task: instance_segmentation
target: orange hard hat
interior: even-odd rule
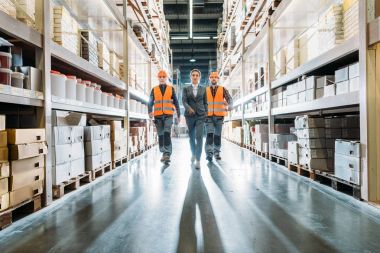
[[[168,77],[168,75],[166,71],[164,70],[160,70],[157,75],[158,77],[163,76]]]
[[[211,72],[210,77],[211,78],[219,78],[219,76],[218,72]]]

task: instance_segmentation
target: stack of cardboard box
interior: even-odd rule
[[[346,40],[357,34],[358,34],[359,28],[359,1],[357,0],[344,0],[343,3],[343,14],[344,32],[344,36],[345,40]]]
[[[9,168],[7,140],[7,133],[5,130],[5,117],[4,115],[0,115],[0,211],[7,209],[9,206],[9,179],[10,173]]]
[[[361,158],[360,147],[360,142],[358,141],[336,140],[335,145],[335,176],[344,180],[355,183],[355,184],[360,185],[360,174],[361,166],[360,162]]]
[[[271,155],[275,155],[279,157],[286,158],[287,160],[288,156],[288,143],[292,141],[296,141],[297,137],[293,134],[290,133],[290,128],[294,125],[284,124],[275,124],[274,126],[274,130],[275,134],[269,134],[270,151]]]
[[[42,194],[44,182],[44,164],[45,156],[47,153],[47,147],[45,141],[45,129],[7,129],[7,135],[11,160],[10,169],[9,185],[10,195],[9,199],[11,207],[19,204],[34,197],[34,196]]]
[[[52,170],[53,178],[53,185],[57,185],[72,178],[76,177],[84,173],[85,169],[84,142],[84,127],[86,124],[86,115],[84,114],[71,112],[57,111],[53,111],[53,146],[52,164],[53,164]]]
[[[140,151],[144,151],[146,147],[146,142],[145,138],[146,132],[146,128],[144,127],[131,127],[130,130],[130,136],[132,136],[132,145],[137,147],[137,150]]]
[[[97,66],[99,65],[98,56],[97,40],[93,33],[91,31],[87,30],[81,30],[80,33],[80,42],[81,54],[80,56],[88,61],[94,65]]]
[[[122,122],[120,121],[111,121],[109,123],[111,127],[111,139],[112,157],[112,161],[116,161],[124,158],[127,157],[127,130],[123,128],[122,127]]]
[[[269,144],[269,132],[268,125],[266,124],[256,124],[255,127],[255,137],[254,135],[255,143],[255,149],[260,152],[268,153],[269,151],[268,142]]]
[[[84,130],[85,142],[86,166],[86,171],[93,171],[99,169],[104,166],[111,162],[111,158],[110,125],[99,125],[97,126],[86,126]]]

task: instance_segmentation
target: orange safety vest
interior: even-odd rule
[[[173,91],[173,87],[169,85],[167,85],[164,95],[163,96],[159,86],[154,87],[154,100],[155,98],[154,105],[154,110],[153,114],[154,116],[167,115],[173,115],[174,113],[175,108],[172,97]]]
[[[224,87],[218,86],[216,92],[215,96],[214,98],[211,91],[211,87],[207,87],[206,89],[208,106],[208,116],[227,116],[227,111],[224,98]]]

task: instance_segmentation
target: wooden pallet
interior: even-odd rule
[[[23,202],[15,206],[1,212],[0,213],[0,230],[4,229],[10,225],[18,218],[24,217],[29,214],[33,213],[41,209],[42,205],[42,194],[33,197],[33,198]]]
[[[274,155],[270,155],[270,161],[274,162],[280,165],[282,165],[286,167],[288,166],[288,159]]]
[[[269,159],[269,154],[267,152],[263,152],[256,150],[253,152],[257,155],[262,157],[266,159]]]
[[[110,163],[112,162],[108,163],[97,169],[91,171],[92,175],[92,180],[96,180],[95,179],[100,177],[104,175],[107,171],[108,172],[112,170],[112,163]]]
[[[86,172],[82,174],[69,180],[57,185],[53,185],[53,198],[60,198],[70,191],[76,190],[81,186],[85,184],[89,183],[93,181],[92,173],[90,172]]]
[[[316,180],[320,183],[331,187],[335,190],[349,195],[359,200],[361,200],[361,186],[344,180],[339,178],[332,174],[333,172],[315,170],[316,176]]]
[[[288,163],[288,168],[289,170],[294,172],[301,176],[307,177],[308,178],[314,180],[316,179],[316,175],[314,170],[312,169],[310,169],[301,165],[297,164]]]
[[[128,162],[128,156],[126,156],[124,157],[112,162],[112,169],[116,169],[114,168],[119,167]]]

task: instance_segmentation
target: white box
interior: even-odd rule
[[[54,185],[58,185],[59,184],[70,179],[70,162],[68,162],[66,163],[57,165],[52,167],[53,180],[52,184]]]
[[[72,177],[76,177],[84,173],[85,171],[85,158],[82,158],[78,159],[71,161],[70,172],[70,176]]]
[[[325,128],[341,128],[342,126],[342,118],[325,118]]]
[[[112,161],[111,150],[104,152],[101,154],[101,159],[102,165],[105,165],[111,162]],[[125,154],[127,154],[127,150],[125,148]]]
[[[300,164],[305,165],[309,168],[316,170],[326,171],[329,170],[328,165],[328,159],[310,159],[305,157],[301,157],[300,160]],[[301,162],[302,160],[302,164]]]
[[[305,139],[314,138],[318,139],[322,138],[325,138],[325,129],[323,128],[311,128],[307,129],[299,130],[297,132],[298,138],[307,138]]]
[[[300,147],[310,149],[321,149],[326,148],[326,139],[322,138],[323,139],[299,139],[298,142]]]
[[[360,172],[349,169],[348,168],[335,165],[335,173],[334,171],[335,176],[343,180],[354,183],[355,184],[360,185]]]
[[[347,81],[349,78],[349,69],[348,67],[344,67],[335,71],[335,82],[338,83],[343,81]]]
[[[289,96],[288,94],[287,99],[287,105],[291,105],[299,103],[298,102],[298,93],[296,94],[291,95]]]
[[[296,129],[315,128],[323,128],[325,125],[324,119],[322,118],[310,117],[307,115],[303,115],[305,116],[297,116],[295,120],[295,127]]]
[[[93,140],[91,141],[85,142],[85,155],[88,156],[94,156],[102,153],[103,152],[102,145],[103,140]]]
[[[306,80],[306,90],[314,89],[316,88],[317,80],[317,79],[321,77],[319,76],[309,76],[311,77],[307,77]]]
[[[304,91],[300,92],[298,94],[298,103],[304,103],[306,100],[306,92]]]
[[[333,139],[333,138],[337,139],[342,138],[342,129],[338,128],[339,129],[327,128],[329,129],[325,129],[326,134],[326,138],[329,139]]]
[[[58,145],[71,144],[72,142],[72,134],[71,127],[69,126],[61,126],[57,127],[54,127],[53,130],[54,131],[53,138],[53,145]]]
[[[305,99],[307,102],[310,101],[311,101],[315,100],[315,89],[308,89],[310,90],[306,90]]]
[[[346,156],[350,156],[359,158],[361,157],[360,148],[360,142],[358,141],[353,141],[337,139],[335,142],[335,150],[336,154],[341,154]]]
[[[71,131],[72,135],[72,143],[76,143],[83,142],[84,140],[84,127],[82,126],[76,126],[72,127]]]
[[[359,91],[360,89],[360,77],[356,77],[349,80],[349,90],[350,92]]]
[[[288,162],[293,164],[297,164],[299,163],[298,148],[298,143],[296,141],[292,141],[288,143]]]
[[[103,139],[102,142],[102,152],[110,151],[111,149],[111,140],[109,139]],[[127,138],[126,137],[124,141],[123,139],[123,144],[124,142],[126,146],[126,142]]]
[[[359,77],[359,64],[358,62],[349,66],[349,79],[353,79],[354,78]]]
[[[71,161],[71,144],[64,144],[62,145],[54,145],[56,146],[52,148],[53,150],[53,155],[52,160],[53,158],[53,165],[58,165],[68,163]]]
[[[84,143],[74,143],[72,144],[71,145],[71,161],[83,158],[85,157],[84,154]]]
[[[338,95],[345,94],[349,92],[349,81],[347,80],[348,81],[344,81],[337,83],[336,84],[336,95]]]
[[[349,178],[347,175],[351,174],[350,172],[359,174],[361,169],[360,158],[342,155],[340,154],[335,154],[335,174],[336,176],[345,180],[357,183],[359,183],[359,178],[355,176],[353,178],[352,175]]]
[[[298,89],[298,93],[306,91],[306,80],[302,80],[298,82],[297,85]]]
[[[86,160],[85,167],[86,171],[89,171],[97,169],[101,167],[102,165],[102,154],[96,154],[98,155],[88,156],[87,155]]]
[[[328,85],[334,84],[335,82],[335,76],[330,75],[328,76],[318,77],[316,81],[316,88],[318,89],[323,88]]]
[[[324,97],[324,88],[318,88],[317,90],[316,88],[315,95],[315,99],[319,99]]]
[[[85,137],[85,141],[98,140],[102,140],[103,138],[103,126],[99,125],[100,126],[86,126],[84,129]]]
[[[328,85],[324,87],[324,97],[335,96],[336,92],[335,88],[336,90],[336,88],[335,84],[330,84],[332,85]]]
[[[86,126],[86,114],[79,113],[73,112],[59,111],[53,110],[52,122],[53,126]]]

